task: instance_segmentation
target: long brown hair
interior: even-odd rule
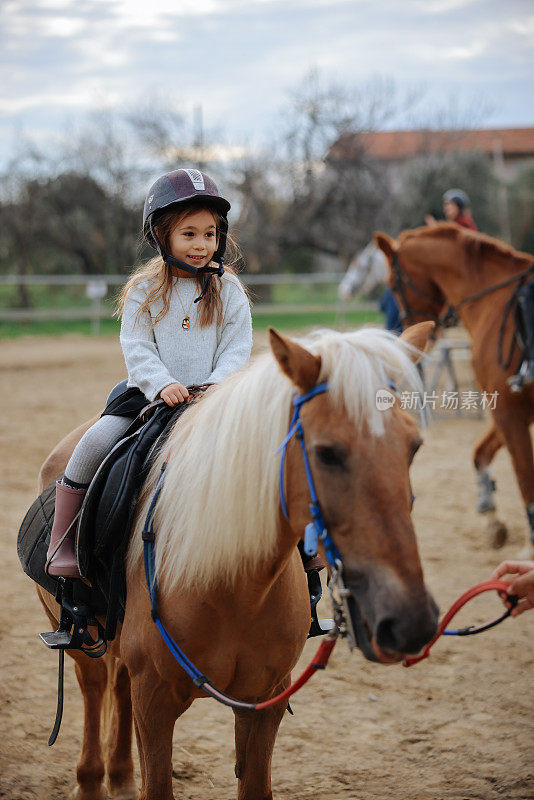
[[[117,303],[117,315],[123,315],[127,295],[133,287],[144,281],[149,283],[147,294],[136,314],[136,320],[142,312],[149,312],[150,306],[158,300],[162,300],[163,308],[153,320],[153,326],[164,318],[169,310],[174,278],[172,268],[164,262],[162,257],[158,255],[136,269],[120,292]],[[172,208],[162,214],[157,221],[157,233],[165,251],[169,250],[170,237],[175,227],[191,214],[205,208],[214,216],[218,238],[222,220],[217,211],[208,205],[204,206],[195,203],[182,206],[177,210]],[[198,323],[200,327],[210,326],[215,319],[218,326],[223,322],[223,311],[221,293],[222,282],[220,276],[214,275],[209,279],[207,291],[199,305],[198,314]],[[195,278],[200,292],[204,289],[208,276],[204,272]],[[230,236],[226,238],[233,250],[233,254],[237,254],[237,246]],[[225,270],[235,275],[237,270],[233,264],[225,266]]]

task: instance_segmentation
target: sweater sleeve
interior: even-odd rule
[[[153,401],[164,387],[176,381],[161,360],[155,339],[150,314],[146,311],[138,313],[140,307],[145,297],[145,293],[141,287],[133,287],[127,294],[121,324],[120,340],[129,376],[134,383],[145,395],[149,401]]]
[[[208,379],[208,383],[219,383],[230,374],[246,366],[250,358],[252,346],[252,322],[249,301],[243,289],[239,285],[232,283],[230,287],[228,303],[224,316],[221,336],[213,360],[213,370]]]

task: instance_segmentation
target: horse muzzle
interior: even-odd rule
[[[346,607],[349,612],[357,646],[368,660],[384,664],[395,664],[403,661],[406,656],[419,653],[426,644],[434,637],[438,627],[439,610],[435,602],[424,586],[419,592],[406,593],[401,591],[397,581],[389,588],[381,581],[377,591],[373,591],[374,581],[364,581],[367,586],[363,590],[361,579],[351,580],[350,569],[345,577],[345,584],[350,593],[347,597]]]

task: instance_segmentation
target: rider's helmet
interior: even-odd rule
[[[468,195],[461,189],[454,188],[445,192],[443,196],[443,202],[455,202],[461,211],[467,207],[470,207],[470,201]]]
[[[162,175],[150,188],[146,197],[143,213],[143,235],[146,240],[161,256],[165,262],[193,275],[215,273],[222,275],[224,270],[223,264],[228,228],[227,214],[231,207],[229,202],[222,197],[214,181],[204,173],[196,169],[179,169]],[[219,264],[218,268],[207,266],[198,268],[185,263],[166,252],[156,232],[158,217],[169,208],[197,202],[217,211],[221,220],[218,232],[218,245],[212,260]]]

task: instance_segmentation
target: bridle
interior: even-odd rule
[[[300,416],[302,406],[316,396],[328,391],[328,382],[322,382],[303,394],[295,393],[293,400],[293,412],[287,435],[277,451],[282,453],[279,475],[280,502],[285,519],[290,524],[284,487],[285,461],[287,447],[294,435],[300,445],[310,497],[310,506],[311,522],[306,525],[304,537],[304,553],[311,558],[317,554],[318,542],[322,542],[331,573],[328,583],[328,587],[334,611],[334,619],[341,635],[347,639],[350,649],[358,646],[370,660],[377,660],[363,628],[364,623],[360,611],[351,594],[344,584],[342,557],[333,540],[324,519],[317,495],[304,438],[304,432]],[[349,599],[352,607],[349,607]]]
[[[416,316],[421,317],[425,320],[430,319],[435,322],[437,327],[442,327],[449,310],[448,310],[444,316],[435,313],[414,311],[409,304],[406,295],[405,287],[407,286],[420,297],[434,305],[439,302],[438,298],[432,296],[420,288],[410,277],[403,268],[400,262],[399,256],[397,251],[395,251],[392,260],[392,266],[394,281],[393,289],[401,299],[402,305],[400,316],[401,321],[404,327],[415,324],[416,320]]]
[[[511,343],[507,356],[504,360],[502,351],[505,328],[509,316],[516,304],[519,291],[534,273],[534,263],[523,272],[485,288],[464,298],[456,305],[449,305],[443,314],[438,314],[431,312],[418,312],[411,309],[406,297],[405,286],[409,286],[417,295],[435,305],[437,299],[421,289],[408,275],[400,263],[398,251],[393,254],[392,267],[394,279],[394,289],[400,297],[403,307],[400,315],[403,325],[414,325],[416,315],[425,319],[430,319],[436,323],[436,329],[449,327],[458,324],[459,318],[458,313],[460,309],[502,288],[515,284],[517,285],[507,303],[505,309],[499,332],[498,349],[498,362],[502,369],[507,369],[511,364],[514,347],[514,336]]]

